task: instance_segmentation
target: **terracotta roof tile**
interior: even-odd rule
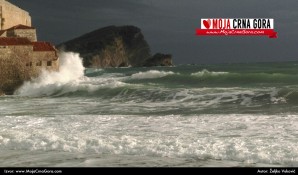
[[[0,37],[0,45],[4,46],[11,45],[32,45],[30,41],[26,38],[12,38],[4,37]]]
[[[54,47],[51,43],[47,42],[32,42],[33,46],[33,51],[56,51]]]

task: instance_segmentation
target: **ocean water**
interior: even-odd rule
[[[141,166],[206,167],[234,167],[285,166],[289,167],[298,166],[298,64],[293,62],[289,63],[222,64],[218,65],[182,65],[173,67],[89,69],[84,69],[78,55],[73,53],[62,53],[61,58],[61,68],[59,73],[53,73],[45,72],[38,78],[30,82],[26,82],[13,96],[0,96],[0,166],[31,166],[72,167]]]

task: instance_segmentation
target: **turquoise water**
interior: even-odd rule
[[[39,78],[27,83],[12,96],[0,97],[0,166],[205,166],[298,166],[298,161],[298,99],[298,63],[265,63],[243,64],[201,65],[181,65],[174,67],[87,69],[85,71],[77,54],[66,54],[59,73],[45,73]]]
[[[297,111],[298,79],[298,65],[294,63],[263,63],[259,64],[244,64],[191,66],[185,65],[169,68],[141,68],[119,69],[108,69],[95,72],[91,69],[86,71],[88,77],[96,77],[109,75],[125,84],[114,88],[104,87],[91,93],[82,92],[66,94],[73,96],[88,95],[110,100],[111,98],[116,102],[133,102],[138,105],[146,104],[145,106],[149,103],[155,106],[155,110],[151,111],[157,114],[180,114],[184,115],[201,114],[235,113],[240,114],[255,113],[266,114],[289,113]],[[129,110],[128,114],[141,114],[145,115],[147,111],[142,114],[142,110],[136,113]],[[101,111],[104,113],[108,111]]]

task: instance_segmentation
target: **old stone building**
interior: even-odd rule
[[[2,37],[24,37],[29,39],[30,41],[35,42],[37,41],[36,30],[34,27],[27,26],[20,24],[15,26],[14,26],[5,30],[2,30],[2,33],[3,31]]]
[[[4,0],[0,0],[0,18],[1,22],[0,39],[0,93],[11,94],[24,82],[36,77],[44,70],[53,71],[59,71],[59,59],[55,48],[51,43],[37,41],[36,30],[35,28],[31,26],[31,20],[29,13]]]
[[[27,26],[31,26],[31,18],[29,14],[29,13],[14,5],[5,0],[0,0],[0,30],[2,30],[10,28],[18,24],[26,25]]]

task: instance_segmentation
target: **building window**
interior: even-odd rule
[[[28,62],[30,63],[26,63],[27,68],[28,67],[32,67],[32,62]]]
[[[52,61],[47,61],[47,66],[52,66]]]
[[[40,61],[36,63],[36,66],[42,66],[42,61]]]

